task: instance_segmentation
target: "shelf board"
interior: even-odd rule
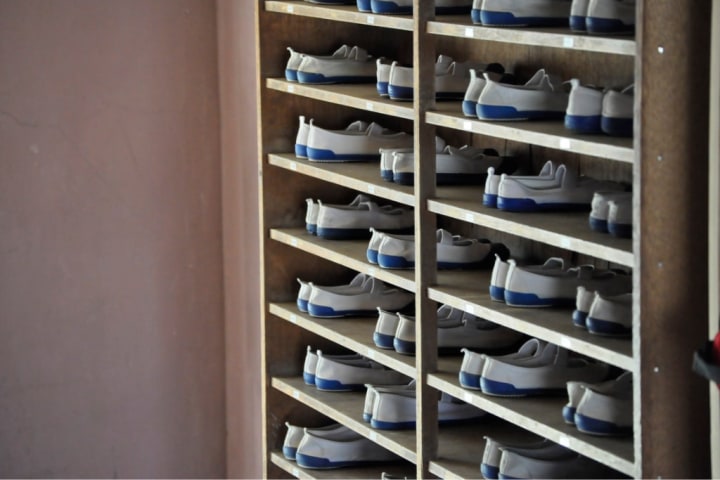
[[[458,361],[456,371],[444,371],[428,375],[428,384],[436,388],[476,406],[496,416],[569,448],[581,454],[631,476],[635,474],[634,455],[632,437],[621,438],[599,437],[583,434],[573,426],[565,423],[562,417],[562,407],[568,402],[566,397],[507,398],[486,396],[479,392],[464,389],[458,385],[457,371],[461,365]]]
[[[413,20],[411,16],[396,16],[371,14],[359,12],[356,6],[335,6],[315,5],[301,1],[283,1],[265,0],[265,8],[267,11],[311,17],[349,23],[353,23],[409,31],[413,31]]]
[[[510,307],[503,303],[491,301],[488,291],[490,279],[490,272],[442,272],[438,272],[438,285],[428,289],[428,296],[432,300],[452,306],[507,327],[524,332],[528,335],[556,344],[568,349],[629,371],[635,371],[636,365],[632,355],[632,340],[623,338],[612,338],[589,334],[586,330],[574,326],[571,319],[572,310],[565,308],[526,308]]]
[[[377,348],[372,340],[377,317],[356,317],[336,319],[327,319],[315,318],[299,312],[295,303],[271,303],[268,310],[273,314],[362,355],[412,378],[416,377],[417,373],[414,356],[401,355],[393,350],[388,350]]]
[[[460,187],[437,187],[437,198],[428,201],[428,209],[434,213],[481,225],[510,234],[585,254],[604,260],[629,267],[635,266],[635,259],[632,250],[632,240],[617,238],[611,235],[592,231],[588,225],[588,212],[552,212],[530,213],[506,212],[482,205],[483,189]]]
[[[473,24],[469,15],[437,16],[437,20],[428,22],[427,27],[428,33],[432,34],[488,41],[557,48],[631,56],[636,54],[636,43],[633,37],[607,37],[576,33],[567,28],[509,28],[487,27]]]
[[[414,120],[414,111],[411,102],[398,102],[380,97],[377,92],[375,84],[350,84],[314,85],[291,82],[281,78],[267,78],[267,84],[268,88],[321,101],[406,119]]]
[[[583,135],[575,134],[565,129],[563,121],[488,122],[464,116],[459,102],[437,102],[435,110],[426,112],[426,121],[434,125],[537,145],[555,149],[571,151],[575,153],[603,158],[632,164],[634,160],[633,139],[600,135]]]
[[[314,162],[299,158],[292,154],[269,154],[268,158],[269,164],[297,172],[318,179],[350,188],[362,192],[381,197],[387,200],[410,206],[414,206],[414,196],[413,187],[401,185],[381,180],[379,162],[356,162],[336,163]]]
[[[352,269],[372,276],[378,279],[404,289],[411,292],[415,292],[414,270],[389,270],[380,268],[367,261],[366,253],[369,240],[327,240],[311,235],[303,228],[290,228],[286,229],[270,229],[270,238]]]
[[[310,480],[334,480],[341,476],[344,478],[380,478],[384,472],[394,476],[405,477],[414,477],[416,468],[413,464],[399,462],[369,465],[365,467],[359,467],[335,469],[306,469],[298,466],[296,463],[285,458],[280,451],[271,452],[271,462],[288,473],[299,479]]]
[[[312,386],[306,385],[301,378],[282,378],[274,377],[271,381],[272,387],[344,425],[365,437],[395,453],[404,459],[412,463],[416,463],[417,457],[415,450],[416,446],[416,439],[415,430],[398,430],[394,431],[373,429],[362,418],[365,396],[365,392],[330,392],[318,390]]]

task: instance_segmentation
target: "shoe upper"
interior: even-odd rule
[[[576,408],[576,414],[592,419],[610,423],[622,427],[631,427],[633,423],[632,407],[633,399],[632,384],[632,372],[626,372],[614,380],[595,384],[585,384],[582,396]]]
[[[481,8],[482,12],[504,12],[511,13],[514,17],[549,18],[568,19],[570,12],[571,0],[483,0]]]
[[[494,81],[489,75],[485,74],[486,84],[478,99],[478,105],[506,107],[511,107],[519,111],[546,112],[566,112],[569,96],[559,79],[546,73],[544,69],[540,69],[535,74],[525,85],[512,85]]]
[[[324,459],[332,463],[359,463],[396,460],[400,458],[372,441],[349,429],[331,438],[324,438],[311,430],[307,429],[297,449],[297,461],[299,466],[313,466],[312,463],[305,464],[306,457]]]
[[[368,230],[372,227],[376,230],[395,230],[412,228],[414,224],[414,217],[413,212],[410,208],[392,206],[380,207],[374,202],[367,201],[355,206],[349,205],[331,205],[320,203],[317,222],[318,230],[322,228],[331,229],[363,229]]]
[[[290,57],[287,62],[285,71],[287,80],[292,81],[297,81],[297,72],[304,57],[308,56],[312,57],[328,59],[334,59],[345,58],[349,53],[352,48],[347,45],[343,45],[330,55],[323,56],[321,55],[314,55],[306,54],[294,51],[291,47],[286,47],[290,54]]]
[[[634,85],[630,85],[621,91],[613,90],[608,90],[603,97],[602,108],[602,117],[610,118],[629,119],[633,119],[634,105]]]
[[[379,149],[384,148],[395,148],[412,147],[413,141],[412,135],[402,132],[397,132],[386,129],[375,123],[371,123],[362,131],[357,129],[347,130],[329,130],[318,127],[310,120],[307,142],[307,152],[310,159],[318,158],[322,159],[322,155],[313,155],[313,150],[321,152],[326,151],[333,152],[335,159],[351,159],[356,156],[365,156],[369,159],[380,159]]]
[[[591,210],[589,216],[594,219],[608,221],[609,203],[611,200],[624,199],[632,199],[632,192],[616,191],[596,191],[593,195],[591,202]]]
[[[297,71],[298,81],[302,83],[334,83],[338,81],[347,82],[376,80],[376,66],[375,59],[363,48],[355,46],[348,51],[346,56],[330,57],[323,57],[303,56]]]
[[[632,197],[630,196],[612,199],[608,203],[608,213],[607,220],[609,224],[630,225],[632,224],[633,211],[632,210]]]
[[[600,89],[594,87],[581,85],[580,80],[576,78],[572,78],[569,82],[571,86],[566,113],[567,115],[587,117],[592,116],[600,117],[602,112],[602,107],[604,92]]]
[[[375,385],[408,383],[408,379],[405,375],[385,367],[378,363],[368,359],[357,360],[351,359],[333,358],[323,355],[321,351],[317,351],[318,357],[315,374],[317,387],[322,390],[329,381],[339,383],[330,390],[355,389],[362,389],[366,383]]]
[[[626,328],[631,328],[632,324],[632,309],[633,297],[632,293],[625,293],[617,295],[605,295],[595,292],[593,301],[588,312],[588,317],[597,320],[608,322],[616,323]]]
[[[607,475],[612,474],[612,470],[575,453],[553,458],[537,458],[509,449],[504,449],[499,466],[499,473],[504,478],[611,478]]]
[[[312,291],[308,303],[309,312],[312,316],[315,310],[322,310],[323,307],[332,309],[336,313],[350,312],[355,314],[376,312],[378,307],[387,310],[401,310],[413,301],[413,294],[395,287],[391,287],[370,276],[360,289],[354,289],[350,291],[339,291],[313,285]]]

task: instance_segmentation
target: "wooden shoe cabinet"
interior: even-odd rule
[[[703,305],[689,307],[686,322],[663,311],[706,298],[702,288],[678,291],[676,278],[688,268],[697,273],[704,267],[671,255],[658,237],[662,231],[667,243],[692,247],[705,227],[691,223],[702,211],[673,218],[708,192],[687,187],[687,158],[679,158],[697,133],[686,129],[662,134],[670,101],[665,91],[688,74],[664,63],[671,58],[685,66],[699,62],[683,41],[697,46],[705,37],[682,26],[703,12],[672,13],[663,2],[639,2],[637,37],[599,37],[575,34],[568,29],[495,29],[472,25],[469,16],[434,16],[432,1],[416,0],[413,16],[388,16],[359,13],[355,6],[325,6],[302,1],[265,0],[258,6],[261,242],[262,274],[264,473],[266,477],[329,478],[346,477],[379,478],[383,471],[409,477],[478,478],[485,434],[507,439],[536,436],[550,439],[631,477],[681,474],[691,477],[691,459],[708,455],[701,442],[689,439],[698,429],[687,424],[708,419],[702,410],[707,387],[689,377],[689,357],[665,361],[660,353],[682,351],[686,342],[670,332],[707,332]],[[507,399],[490,397],[460,387],[457,379],[461,357],[437,357],[435,310],[441,302],[633,373],[635,382],[634,435],[625,439],[588,436],[563,422],[561,412],[565,397]],[[520,309],[489,301],[489,272],[436,271],[434,236],[437,227],[506,243],[514,257],[542,259],[558,255],[574,264],[586,263],[634,270],[634,339],[599,338],[573,326],[567,309]],[[499,62],[523,79],[542,67],[567,79],[577,77],[584,83],[620,87],[636,82],[636,137],[632,139],[571,134],[560,122],[489,123],[463,116],[459,102],[434,102],[432,87],[433,64],[438,53],[460,60]],[[482,187],[434,187],[433,137],[437,134],[453,145],[489,146],[516,156],[521,164],[536,171],[547,158],[566,164],[580,173],[633,184],[636,232],[632,241],[590,231],[586,213],[511,214],[482,206]],[[337,203],[349,201],[359,192],[415,209],[418,265],[414,271],[383,271],[365,260],[366,241],[326,241],[304,232],[305,198]],[[328,393],[306,386],[301,377],[307,345],[327,351],[354,351],[418,380],[418,423],[416,431],[376,431],[362,420],[363,393]],[[359,271],[416,294],[418,352],[415,358],[376,348],[371,340],[376,318],[316,319],[296,310],[297,277],[327,285],[346,281]],[[377,163],[319,164],[296,158],[293,149],[300,114],[326,128],[341,128],[358,118],[415,134],[416,182],[414,188],[382,181]],[[284,77],[288,46],[300,52],[324,54],[344,43],[361,46],[373,54],[414,66],[416,100],[406,104],[379,98],[374,84],[313,86],[287,82]],[[403,458],[405,463],[329,471],[305,470],[284,459],[281,452],[286,422],[308,426],[340,422]],[[492,414],[491,421],[438,429],[436,391],[445,392]],[[687,92],[688,104],[676,105],[676,115],[690,117],[699,107]],[[699,393],[697,398],[669,398],[673,390]],[[653,201],[674,219],[643,207]],[[681,194],[673,203],[666,198],[668,189]],[[686,226],[682,232],[668,231],[678,222]],[[683,435],[683,446],[673,440],[674,434]],[[662,35],[671,35],[672,43],[663,44]],[[669,144],[668,134],[681,144]]]

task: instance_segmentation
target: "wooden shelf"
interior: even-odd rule
[[[393,350],[378,349],[373,342],[373,333],[376,325],[377,317],[356,317],[336,319],[325,319],[315,318],[299,312],[295,303],[271,303],[269,307],[270,313],[275,315],[338,344],[412,378],[416,377],[417,373],[414,356],[401,355]]]
[[[637,48],[633,37],[606,37],[583,34],[574,32],[567,28],[508,28],[486,27],[473,24],[468,14],[456,16],[439,16],[436,21],[430,21],[427,25],[428,33],[456,37],[496,42],[547,47],[630,56],[634,56]]]
[[[592,231],[588,225],[588,212],[551,212],[529,213],[506,212],[482,205],[483,190],[478,188],[450,187],[437,187],[437,199],[427,201],[429,210],[434,213],[485,226],[496,230],[570,250],[628,267],[633,267],[635,263],[631,240]]]
[[[409,291],[413,292],[415,288],[414,270],[389,270],[380,268],[367,261],[366,253],[369,240],[326,240],[309,234],[304,228],[291,228],[289,229],[271,229],[270,238],[352,269],[361,272],[368,274],[378,279]]]
[[[344,478],[381,478],[383,473],[401,477],[414,476],[415,466],[407,463],[397,462],[385,463],[361,467],[334,469],[305,469],[299,466],[294,462],[286,459],[281,452],[271,452],[271,462],[297,478],[311,480],[315,479],[320,480],[334,480],[341,476]]]
[[[377,92],[375,84],[345,84],[323,85],[319,86],[292,82],[279,78],[268,78],[267,87],[271,89],[343,106],[352,107],[358,109],[411,120],[415,118],[411,102],[398,102],[380,97]]]
[[[365,392],[330,392],[317,390],[315,387],[306,385],[301,378],[276,378],[271,381],[272,387],[280,391],[302,403],[318,411],[393,452],[411,463],[416,463],[415,442],[415,430],[378,430],[371,428],[369,424],[362,419],[362,415],[365,397]]]
[[[491,272],[439,272],[438,277],[438,286],[428,288],[428,295],[432,300],[452,306],[507,327],[524,332],[528,335],[553,343],[575,352],[592,357],[625,370],[635,371],[635,364],[632,354],[632,340],[623,338],[612,338],[589,334],[586,330],[574,326],[571,319],[572,309],[560,308],[526,308],[510,307],[503,303],[491,301],[488,291]]]
[[[479,392],[464,389],[458,385],[457,372],[460,366],[458,361],[456,371],[443,371],[428,376],[428,384],[436,388],[476,406],[494,415],[566,447],[628,475],[633,475],[635,470],[632,438],[597,437],[581,433],[574,426],[566,424],[562,417],[562,408],[567,402],[567,397],[548,397],[510,398],[486,396]]]
[[[269,154],[268,159],[270,164],[332,183],[342,185],[368,194],[382,197],[387,200],[410,206],[414,205],[413,187],[401,185],[381,180],[379,162],[359,162],[337,163],[312,162],[297,157],[293,154]]]
[[[268,11],[305,16],[349,23],[353,23],[409,31],[413,31],[413,20],[411,16],[400,16],[380,15],[364,13],[358,11],[356,6],[331,6],[315,5],[300,1],[277,1],[267,0],[264,8]]]
[[[433,125],[480,134],[561,150],[633,164],[635,156],[632,139],[599,135],[582,135],[574,134],[566,129],[562,121],[489,122],[464,116],[459,102],[438,102],[434,111],[428,111],[426,115],[426,121]]]

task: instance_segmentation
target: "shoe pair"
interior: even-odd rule
[[[495,149],[483,149],[466,145],[459,148],[447,145],[435,155],[436,169],[436,185],[472,185],[481,184],[486,180],[488,168],[496,169],[501,172],[511,170],[516,166],[512,157],[500,156]],[[403,185],[414,185],[414,169],[415,156],[412,148],[400,149],[381,150],[381,175],[385,179]]]
[[[325,204],[318,200],[316,204],[312,198],[305,199],[307,204],[305,220],[307,231],[322,238],[332,240],[355,239],[367,239],[370,235],[370,229],[376,229],[391,233],[412,233],[414,225],[414,215],[413,210],[407,207],[391,205],[379,205],[364,195],[359,195],[348,204]]]
[[[316,55],[306,54],[294,51],[290,46],[286,49],[291,53],[285,69],[285,76],[288,81],[295,81],[306,84],[362,83],[370,83],[375,81],[375,60],[363,47],[343,45],[330,55]]]
[[[312,469],[329,469],[345,467],[361,466],[371,463],[393,461],[397,461],[401,458],[375,443],[344,426],[339,424],[332,424],[325,427],[315,428],[308,428],[292,425],[286,421],[287,431],[283,445],[283,454],[289,460],[295,460],[300,467]]]
[[[575,78],[570,80],[571,88],[564,121],[565,128],[577,133],[588,134],[605,133],[612,136],[633,137],[634,83],[619,91],[611,89],[605,90],[581,85],[580,80]]]
[[[383,386],[367,385],[366,397],[363,412],[363,419],[374,428],[386,430],[416,429],[416,405],[417,401],[415,385],[412,381],[410,384],[393,386]],[[438,419],[440,425],[450,425],[485,418],[488,414],[478,408],[457,399],[443,392],[439,395],[438,404]]]
[[[560,165],[556,169],[553,163],[547,162],[538,176],[515,176],[504,174],[497,180],[495,171],[488,171],[488,177],[486,181],[486,192],[490,192],[487,199],[483,199],[484,204],[491,204],[493,198],[497,209],[514,212],[554,211],[561,210],[589,210],[595,191],[622,191],[627,187],[619,182],[600,180],[585,176],[578,176],[575,172],[564,165]],[[495,188],[493,184],[497,184],[497,193],[495,197],[490,198]]]
[[[344,130],[332,130],[324,129],[315,125],[312,118],[307,124],[303,115],[299,117],[299,127],[296,135],[295,148],[296,156],[317,162],[351,162],[380,160],[380,149],[413,147],[413,136],[404,132],[397,132],[387,129],[374,122],[368,123],[360,120],[350,123]]]
[[[632,310],[633,296],[630,284],[624,282],[614,284],[600,291],[592,291],[580,285],[577,290],[576,307],[572,315],[574,325],[586,329],[591,333],[599,335],[624,337],[632,335]]]
[[[515,307],[546,307],[575,305],[577,298],[577,289],[581,286],[589,290],[632,292],[632,276],[618,271],[598,269],[591,265],[584,265],[566,268],[563,258],[552,257],[541,265],[519,265],[512,258],[506,262],[497,256],[492,272],[489,292],[492,300],[502,302]]]
[[[487,81],[485,75],[497,82],[511,84],[515,84],[515,78],[513,74],[508,72],[504,72],[504,68],[499,64],[495,63],[491,63],[483,70],[470,69],[470,80],[467,85],[461,106],[464,115],[470,117],[477,117],[477,105],[479,97],[486,85]]]
[[[505,397],[518,397],[554,394],[565,389],[568,381],[599,382],[607,376],[609,369],[607,365],[574,355],[559,346],[534,339],[531,339],[520,347],[516,353],[500,356],[492,356],[476,353],[466,349],[459,376],[462,387],[473,389],[480,389],[484,394]]]
[[[470,61],[464,62],[458,62],[445,55],[439,55],[436,61],[434,83],[436,100],[460,100],[464,98],[468,83],[471,78],[471,71],[476,71],[498,72],[493,74],[493,78],[500,78],[505,69],[498,63],[488,64]],[[393,61],[388,70],[387,66],[378,61],[377,77],[378,91],[383,96],[383,91],[381,86],[387,77],[387,95],[391,100],[402,101],[412,101],[414,92],[413,68],[399,65],[398,61]]]
[[[635,29],[635,20],[636,0],[573,0],[570,14],[569,23],[571,30],[582,32],[586,31],[591,34],[633,34]]]
[[[442,305],[437,311],[437,346],[440,353],[456,353],[464,347],[478,350],[489,351],[503,350],[517,344],[524,337],[518,331],[506,328],[447,305]],[[383,349],[393,349],[401,354],[414,355],[416,350],[415,323],[415,317],[399,313],[378,309],[378,318],[373,335],[373,340],[376,346]]]
[[[388,368],[372,360],[358,354],[324,355],[320,349],[313,353],[310,346],[308,346],[303,368],[303,378],[306,384],[315,386],[318,390],[327,391],[353,391],[364,390],[366,384],[381,385],[394,385],[408,382],[408,378],[404,375]]]
[[[566,423],[574,425],[582,432],[594,435],[607,436],[622,436],[631,435],[633,430],[633,382],[631,372],[626,372],[615,379],[599,383],[591,383],[571,381],[566,385],[569,401],[563,408],[562,414]]]
[[[528,176],[504,174],[500,171],[496,171],[494,167],[488,168],[483,197],[483,205],[493,208],[497,208],[497,201],[500,183],[503,178],[509,178],[520,181],[532,180],[545,178],[547,179],[554,178],[555,174],[556,166],[553,161],[548,160],[543,166],[537,176]]]
[[[545,439],[524,443],[514,443],[502,442],[494,438],[485,436],[486,443],[480,467],[481,473],[485,479],[512,478],[520,479],[543,478],[615,478],[618,473],[605,466],[578,454],[560,445]]]
[[[540,69],[524,85],[514,85],[494,80],[491,75],[484,73],[485,85],[477,99],[476,114],[479,119],[491,121],[508,121],[554,119],[562,119],[567,108],[569,96],[569,87],[558,78],[547,73],[544,69]]]
[[[385,14],[412,14],[413,10],[413,0],[356,0],[358,11],[366,13]],[[470,10],[472,0],[435,0],[435,14],[447,14],[451,15],[460,14],[467,14]]]
[[[593,231],[604,232],[608,232],[617,237],[626,238],[632,238],[632,218],[633,214],[632,201],[632,192],[600,191],[594,193],[591,203],[591,211],[589,215],[589,221],[590,227]]]
[[[471,16],[473,23],[496,27],[547,26],[567,26],[571,5],[570,0],[474,0],[472,5]]]
[[[374,315],[378,307],[387,310],[399,311],[409,306],[414,300],[414,295],[402,289],[390,286],[366,274],[358,273],[349,284],[333,286],[324,286],[316,285],[311,282],[306,282],[298,278],[297,280],[300,285],[297,298],[297,306],[300,311],[319,318],[336,318],[350,316],[361,316]]]
[[[436,234],[436,254],[438,269],[472,269],[490,267],[494,254],[506,259],[509,255],[509,251],[505,245],[500,243],[493,243],[486,239],[468,238],[453,234],[443,229],[437,229]],[[396,269],[411,269],[415,267],[415,235],[395,235],[373,228],[366,255],[370,262],[378,264],[381,268]]]

